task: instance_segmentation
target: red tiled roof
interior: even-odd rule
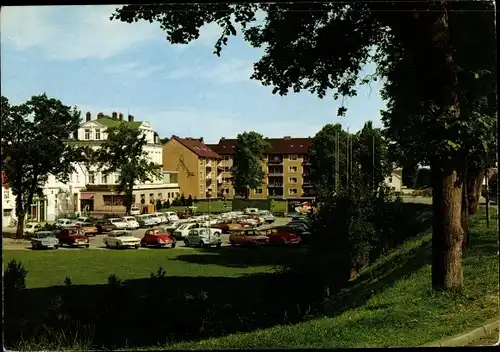
[[[312,144],[312,138],[269,138],[265,139],[271,146],[267,153],[271,155],[274,154],[307,154]],[[235,153],[236,143],[237,145],[237,139],[221,139],[218,144],[211,144],[207,145],[214,151],[220,155],[230,155]]]
[[[221,158],[221,156],[211,149],[204,144],[200,139],[188,138],[182,138],[175,136],[171,137],[198,156],[206,158]]]

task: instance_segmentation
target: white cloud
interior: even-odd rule
[[[126,63],[118,63],[114,65],[111,65],[105,68],[104,72],[110,74],[129,76],[137,78],[145,78],[156,72],[160,71],[164,69],[163,65],[148,66],[144,67],[140,64],[136,62],[130,62]]]
[[[155,38],[161,38],[162,32],[158,27],[147,23],[128,24],[109,20],[110,16],[117,6],[65,6],[57,7],[42,6],[20,7],[10,7],[3,9],[1,26],[2,40],[12,44],[16,49],[21,50],[36,47],[42,49],[46,56],[52,59],[61,60],[73,60],[94,58],[103,59],[114,56]]]
[[[203,79],[214,83],[225,84],[246,81],[250,81],[250,77],[253,72],[253,62],[246,60],[231,60],[214,67],[200,66],[195,66],[188,69],[179,69],[172,71],[166,75],[166,79],[173,80],[190,78]]]

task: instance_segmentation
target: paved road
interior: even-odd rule
[[[18,240],[10,238],[3,238],[3,250],[27,250],[31,249],[30,242],[25,240]],[[90,245],[89,249],[97,249],[106,250],[103,240],[105,234],[97,235],[93,237],[89,237],[89,241]],[[275,223],[268,225],[264,225],[258,228],[261,229],[265,229],[270,227],[283,225],[289,222],[291,220],[288,218],[276,218]],[[131,231],[133,236],[140,238],[142,238],[146,230],[147,229],[139,229],[137,230]],[[229,246],[229,234],[222,234],[221,237],[223,246]],[[185,248],[183,241],[177,241],[177,248]],[[75,248],[67,247],[60,247],[60,249],[67,250],[75,250]],[[16,230],[13,228],[9,228],[10,231],[6,231],[4,228],[4,232],[13,232]],[[139,248],[142,250],[145,248]]]

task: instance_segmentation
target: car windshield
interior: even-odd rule
[[[129,236],[129,234],[125,232],[121,232],[117,233],[114,233],[113,236],[116,237],[122,237]]]
[[[123,219],[126,221],[133,221],[136,219],[132,217],[124,217]]]
[[[200,229],[199,232],[200,235],[209,235],[209,230],[207,229]]]

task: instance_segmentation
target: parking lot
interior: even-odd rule
[[[10,238],[3,238],[3,250],[31,250],[31,245],[29,241]],[[103,242],[103,238],[107,235],[105,234],[98,235],[89,237],[90,246],[89,249],[96,250],[107,250]],[[272,224],[261,225],[258,229],[265,229],[276,226],[281,226],[287,224],[290,220],[290,218],[283,218],[277,217],[275,222]],[[139,229],[137,230],[131,231],[132,235],[138,238],[143,238],[146,229]],[[229,246],[229,234],[221,234],[222,246]],[[86,248],[64,247],[60,247],[61,250],[87,250]],[[184,244],[182,240],[178,240],[176,248],[185,248]],[[15,232],[15,228],[3,229],[3,232]],[[152,250],[149,248],[139,248],[139,250]]]

